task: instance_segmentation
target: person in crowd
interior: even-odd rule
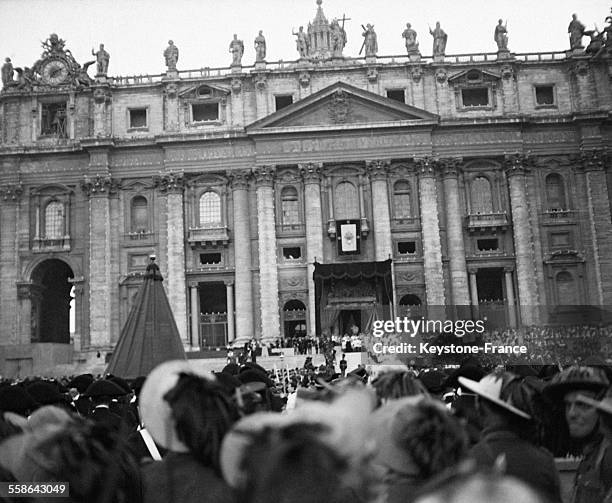
[[[371,419],[371,435],[376,440],[377,451],[374,463],[380,474],[383,481],[383,490],[387,503],[410,502],[417,490],[434,476],[444,470],[452,467],[463,459],[467,452],[467,438],[460,424],[439,401],[424,395],[416,395],[387,402],[374,412]]]
[[[233,493],[221,477],[219,461],[220,446],[225,435],[239,416],[237,408],[233,401],[213,376],[196,373],[188,362],[179,360],[162,363],[149,374],[141,392],[140,405],[143,422],[155,442],[169,451],[161,461],[155,461],[143,467],[143,502],[148,503],[207,503],[235,502]]]
[[[101,379],[93,382],[86,391],[86,395],[91,399],[91,412],[88,417],[95,422],[105,425],[117,433],[121,430],[127,434],[128,426],[123,422],[122,417],[110,410],[111,403],[115,398],[124,395],[124,390],[110,380]]]
[[[392,370],[381,374],[372,381],[372,385],[376,392],[379,402],[384,404],[386,401],[403,397],[428,393],[425,387],[417,378],[413,372],[406,370],[402,371]]]
[[[530,407],[519,398],[523,396],[520,389],[522,385],[518,376],[509,372],[497,371],[484,377],[478,382],[462,377],[458,378],[460,384],[477,395],[479,399],[478,403],[484,428],[480,440],[470,451],[470,457],[475,460],[478,466],[503,468],[507,474],[515,477],[528,485],[550,503],[561,503],[560,482],[552,454],[544,449],[536,447],[533,443],[533,431],[532,418],[525,410]]]

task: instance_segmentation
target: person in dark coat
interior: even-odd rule
[[[110,410],[110,406],[113,399],[124,394],[124,392],[119,386],[108,380],[98,380],[91,384],[85,393],[91,399],[91,411],[89,418],[95,422],[106,425],[113,431],[118,432],[122,429],[122,418]],[[128,427],[123,425],[123,429],[127,432]]]
[[[508,475],[513,476],[524,482],[541,495],[547,503],[561,503],[560,482],[553,456],[548,451],[533,444],[529,436],[533,429],[531,416],[524,411],[528,406],[512,402],[512,396],[521,396],[512,389],[521,385],[519,377],[509,372],[497,372],[486,376],[478,382],[462,377],[458,378],[460,385],[478,395],[478,402],[484,428],[480,440],[470,451],[469,455],[481,467],[496,467],[502,469]]]

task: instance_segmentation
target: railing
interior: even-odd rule
[[[34,252],[64,251],[70,251],[71,247],[70,236],[64,236],[60,238],[33,238],[33,246],[32,248]]]
[[[306,310],[302,309],[297,309],[295,310],[283,310],[283,316],[285,321],[290,321],[305,320],[306,318]]]
[[[475,213],[467,215],[467,222],[468,228],[496,227],[507,226],[508,224],[508,216],[506,212],[496,212],[492,213]]]
[[[226,226],[218,225],[213,226],[191,227],[188,230],[188,242],[192,245],[199,243],[214,242],[227,243],[229,240],[228,230]]]
[[[542,217],[546,220],[552,222],[562,222],[571,221],[575,220],[577,213],[575,210],[553,209],[542,212]]]
[[[299,234],[305,231],[305,224],[277,224],[276,227],[276,232],[279,234]]]
[[[125,235],[126,239],[132,240],[134,241],[143,240],[147,240],[153,237],[154,236],[154,232],[146,230],[140,230],[142,231],[137,231],[129,232]]]

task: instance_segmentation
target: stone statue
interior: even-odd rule
[[[232,66],[241,66],[241,59],[243,55],[244,51],[244,45],[242,40],[237,39],[237,34],[234,34],[234,37],[229,46],[229,50],[232,54]]]
[[[371,57],[376,56],[378,49],[377,40],[377,36],[372,25],[371,24],[367,24],[362,35],[364,37],[364,41],[363,48],[365,48],[365,57]]]
[[[104,49],[104,44],[100,44],[98,52],[94,52],[94,50],[92,47],[92,55],[96,56],[97,66],[97,75],[106,75],[107,73],[110,57],[109,53]]]
[[[582,38],[584,35],[585,26],[577,19],[577,15],[573,13],[572,20],[568,26],[568,30],[570,41],[570,49],[583,49]]]
[[[496,42],[498,47],[498,51],[508,51],[507,21],[504,26],[502,19],[499,19],[498,24],[495,28],[494,37],[495,42]]]
[[[419,44],[416,42],[417,34],[415,30],[411,28],[411,23],[406,23],[406,29],[403,31],[402,36],[405,40],[405,44],[408,54],[418,52],[418,48]]]
[[[13,83],[13,79],[14,71],[11,59],[7,57],[5,58],[5,62],[2,67],[1,72],[3,87],[6,88]]]
[[[308,54],[308,39],[306,34],[303,29],[303,26],[300,26],[297,33],[292,30],[292,34],[296,36],[296,47],[301,59],[303,58],[307,58]]]
[[[334,19],[330,25],[331,31],[331,41],[332,57],[342,57],[342,52],[346,44],[346,33],[344,29],[340,25],[337,19]]]
[[[585,30],[583,34],[590,37],[590,41],[588,45],[585,50],[585,53],[595,54],[604,47],[604,32],[600,32],[596,27],[594,30]]]
[[[433,56],[444,56],[447,42],[447,35],[444,31],[440,26],[439,20],[436,24],[436,28],[433,30],[429,28],[430,33],[433,37],[434,40],[433,45]]]
[[[168,40],[168,46],[163,53],[168,71],[176,71],[176,66],[179,56],[179,51],[172,40]]]
[[[33,76],[31,69],[28,67],[24,67],[23,69],[19,68],[14,68],[18,75],[16,83],[16,89],[21,90],[32,90]]]
[[[261,29],[258,35],[254,41],[254,45],[256,53],[256,62],[264,62],[266,55],[266,42]]]

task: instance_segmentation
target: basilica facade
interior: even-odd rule
[[[372,317],[421,316],[484,318],[497,327],[548,324],[599,315],[612,305],[612,120],[612,54],[605,46],[594,52],[578,48],[555,53],[515,54],[503,47],[493,54],[422,56],[415,47],[404,56],[382,57],[372,46],[364,59],[343,56],[337,20],[327,21],[320,4],[314,19],[298,41],[299,61],[242,65],[239,52],[228,69],[183,71],[167,60],[164,74],[126,78],[107,76],[103,64],[92,79],[56,34],[47,39],[41,59],[15,76],[3,72],[4,88],[0,96],[0,374],[26,374],[58,364],[104,359],[112,350],[128,314],[151,254],[155,255],[185,348],[190,352],[250,340],[347,332],[353,324],[363,331]]]

